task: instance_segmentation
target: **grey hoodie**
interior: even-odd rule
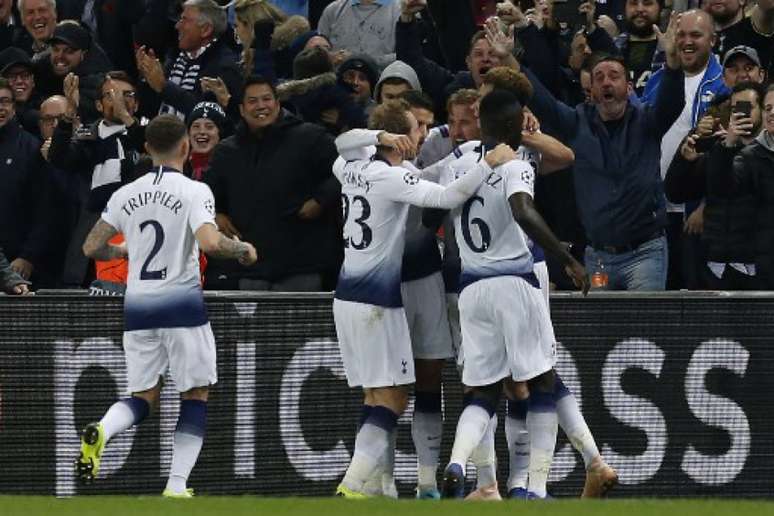
[[[758,143],[769,151],[774,152],[774,136],[770,135],[766,130],[763,130],[756,139]]]
[[[387,66],[382,73],[378,81],[374,90],[374,99],[378,101],[380,94],[381,86],[384,81],[389,78],[399,78],[404,80],[409,83],[413,90],[422,91],[421,85],[415,70],[409,65],[402,61],[397,60]]]

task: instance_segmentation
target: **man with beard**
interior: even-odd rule
[[[659,0],[627,0],[625,6],[626,31],[618,36],[614,41],[629,69],[635,92],[639,97],[643,94],[645,86],[653,71],[653,60],[657,45],[657,34],[653,28],[659,23],[662,5]]]
[[[555,100],[529,70],[525,70],[535,90],[529,105],[540,121],[544,131],[566,143],[576,153],[574,180],[580,217],[590,243],[586,250],[586,264],[604,264],[609,276],[608,288],[622,290],[663,290],[666,277],[666,244],[663,234],[665,211],[662,182],[658,171],[662,137],[678,117],[684,106],[684,80],[676,43],[677,16],[672,19],[664,39],[668,66],[661,72],[662,84],[654,104],[630,103],[631,90],[627,69],[621,57],[601,57],[591,68],[591,87],[593,103],[570,107]],[[631,142],[637,142],[637,149],[631,148]]]
[[[774,0],[760,0],[752,9],[749,16],[745,17],[745,2],[741,0],[704,0],[701,7],[713,17],[717,38],[712,50],[722,59],[728,51],[736,46],[743,45],[754,48],[758,53],[765,70],[770,72],[774,55]]]
[[[110,70],[111,66],[105,54],[93,40],[88,30],[72,20],[65,20],[57,25],[49,42],[51,47],[35,57],[33,63],[38,94],[43,98],[64,94],[64,79],[70,72],[78,76],[80,92],[79,113],[82,122],[90,123],[98,119],[101,115],[95,104],[99,98],[98,86],[104,73]]]

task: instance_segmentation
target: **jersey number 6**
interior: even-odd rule
[[[480,203],[483,208],[484,204],[484,199],[478,196],[473,196],[463,206],[461,216],[461,225],[463,237],[467,245],[473,252],[480,253],[485,252],[491,243],[491,233],[489,228],[485,221],[480,218],[470,218],[470,213],[472,205],[476,202]],[[481,237],[481,245],[477,246],[473,241],[470,229],[471,224],[477,227]]]

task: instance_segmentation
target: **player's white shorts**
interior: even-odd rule
[[[533,269],[539,283],[542,295],[550,312],[550,284],[548,268],[545,260],[534,264]]]
[[[509,376],[518,381],[526,381],[552,369],[555,363],[555,339],[548,310],[541,291],[521,278],[513,276],[501,276],[478,281],[466,287],[460,295],[459,304],[464,362],[462,377],[463,384],[470,386],[489,385]]]
[[[196,387],[206,387],[217,383],[216,351],[215,340],[209,323],[201,326],[136,330],[124,332],[123,341],[127,365],[128,389],[129,393],[145,391],[157,385],[161,376],[168,370],[178,392],[184,392]]]
[[[411,384],[415,382],[414,365],[408,326],[403,308],[390,308],[363,303],[334,299],[333,312],[340,351],[349,386],[369,388],[384,387]]]
[[[445,289],[442,274],[438,272],[423,278],[401,283],[401,292],[410,335],[414,358],[421,359],[444,359],[454,356],[454,352],[445,299]]]

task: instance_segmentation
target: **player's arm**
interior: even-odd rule
[[[581,289],[584,295],[588,292],[590,285],[588,275],[583,267],[560,242],[535,208],[532,197],[528,192],[514,192],[509,198],[509,203],[515,220],[530,238],[539,245],[547,252],[559,260],[565,266],[565,271],[577,287]]]
[[[99,219],[96,223],[85,240],[82,248],[84,255],[92,259],[102,261],[124,258],[127,256],[126,242],[117,245],[108,243],[119,231],[110,224],[102,219]]]
[[[227,237],[218,231],[214,224],[208,223],[204,223],[195,231],[195,236],[201,250],[211,257],[222,259],[237,259],[241,265],[251,265],[257,261],[257,252],[252,244]]]
[[[400,152],[405,158],[413,158],[414,146],[408,136],[389,133],[381,130],[359,129],[352,129],[338,136],[335,141],[337,150],[344,160],[365,159],[370,158],[374,153],[377,145],[393,148]]]
[[[504,144],[500,144],[493,150],[488,152],[485,157],[476,167],[444,187],[421,179],[408,171],[402,178],[404,185],[399,185],[400,178],[391,181],[399,187],[393,190],[389,196],[395,200],[426,208],[453,209],[465,202],[468,198],[474,194],[482,183],[495,167],[515,159],[516,155],[512,148]]]
[[[542,156],[541,162],[538,168],[538,172],[542,175],[565,169],[573,164],[575,159],[574,151],[555,138],[540,132],[525,132],[522,133],[522,144],[538,151]]]

